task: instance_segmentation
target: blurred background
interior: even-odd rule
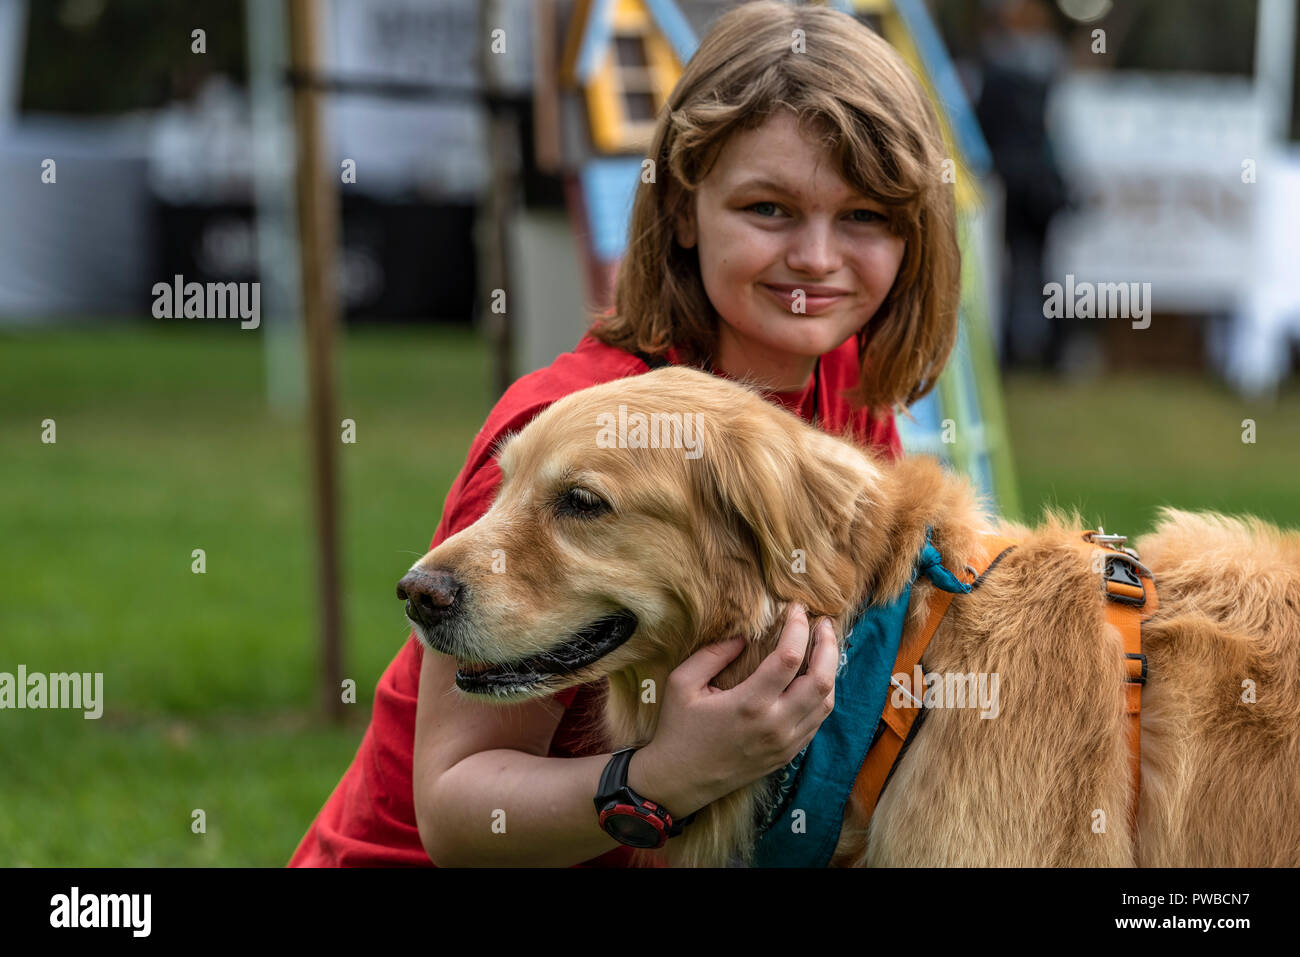
[[[701,0],[191,0],[0,0],[0,672],[103,672],[104,717],[88,722],[79,711],[0,711],[0,865],[283,865],[350,761],[367,723],[376,680],[408,634],[393,584],[427,546],[470,443],[505,384],[573,347],[592,312],[607,304],[648,132],[697,40],[732,3]],[[1296,0],[848,0],[830,4],[858,16],[896,45],[927,83],[958,161],[964,259],[963,335],[940,389],[899,420],[909,452],[937,453],[978,482],[1006,514],[1033,521],[1046,505],[1078,509],[1086,523],[1136,537],[1151,527],[1161,504],[1255,514],[1282,525],[1300,525],[1300,395],[1294,376],[1300,330],[1300,86]],[[259,321],[161,316],[156,285],[259,282]],[[1150,283],[1149,321],[1045,314],[1050,284]]]

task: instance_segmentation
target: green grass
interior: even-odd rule
[[[281,866],[288,860],[303,832],[353,756],[364,726],[353,721],[338,729],[308,713],[305,700],[290,714],[254,709],[243,715],[214,715],[199,719],[146,719],[109,710],[99,721],[85,720],[78,711],[6,712],[0,749],[6,780],[0,790],[0,865],[13,866]],[[204,812],[204,833],[193,832],[194,810]]]
[[[105,714],[97,722],[68,711],[0,711],[0,865],[282,865],[351,760],[368,720],[375,682],[408,634],[392,586],[428,543],[448,489],[490,405],[485,346],[465,330],[353,331],[341,345],[339,417],[356,420],[357,444],[342,445],[345,673],[357,681],[358,700],[344,726],[330,726],[317,712],[315,588],[307,449],[302,423],[267,412],[261,337],[229,327],[121,325],[0,336],[0,670],[104,672]],[[1195,378],[1123,379],[1088,389],[1019,376],[1006,389],[1022,495],[1032,516],[1047,502],[1081,506],[1088,517],[1130,535],[1148,527],[1160,502],[1254,513],[1300,526],[1300,395],[1290,390],[1271,409],[1251,405]],[[1258,443],[1242,445],[1240,421],[1256,419]],[[55,419],[57,443],[41,443],[41,421]],[[206,551],[206,574],[190,571],[194,548]],[[206,812],[206,834],[191,832],[193,810]]]
[[[1043,377],[1013,375],[1005,385],[1005,398],[1025,518],[1037,521],[1045,504],[1079,508],[1086,521],[1134,538],[1154,526],[1158,505],[1254,514],[1278,524],[1300,527],[1300,390],[1294,382],[1273,401],[1248,401],[1204,377],[1166,375],[1152,376],[1114,376],[1092,384],[1073,384]],[[1242,421],[1255,420],[1255,442],[1244,443]]]
[[[315,715],[317,623],[306,441],[300,422],[267,413],[261,339],[236,331],[131,326],[0,337],[0,502],[0,670],[104,672],[105,716],[96,722],[68,712],[0,711],[0,864],[282,864],[351,759],[365,727],[376,680],[408,635],[393,584],[427,546],[447,492],[490,405],[485,350],[471,333],[455,330],[371,332],[349,336],[340,366],[339,417],[355,419],[357,442],[340,446],[346,675],[357,680],[357,702],[348,726],[333,729]],[[207,807],[208,834],[190,833],[190,810]],[[206,550],[206,574],[191,573],[192,549]],[[55,419],[57,443],[41,443],[41,421]],[[181,748],[168,735],[187,728]]]

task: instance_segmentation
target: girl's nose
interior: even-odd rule
[[[813,276],[825,276],[840,269],[841,259],[832,223],[817,219],[808,219],[801,228],[791,233],[791,244],[787,254],[787,266],[793,271]]]

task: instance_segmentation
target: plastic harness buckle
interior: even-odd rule
[[[1142,564],[1124,552],[1116,551],[1107,554],[1104,573],[1105,589],[1110,599],[1122,603],[1141,607],[1146,604],[1145,586],[1138,571]]]

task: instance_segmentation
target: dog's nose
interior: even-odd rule
[[[438,569],[429,572],[413,569],[398,582],[396,593],[398,598],[407,602],[408,613],[423,624],[433,626],[460,609],[456,599],[464,586],[449,570]]]

